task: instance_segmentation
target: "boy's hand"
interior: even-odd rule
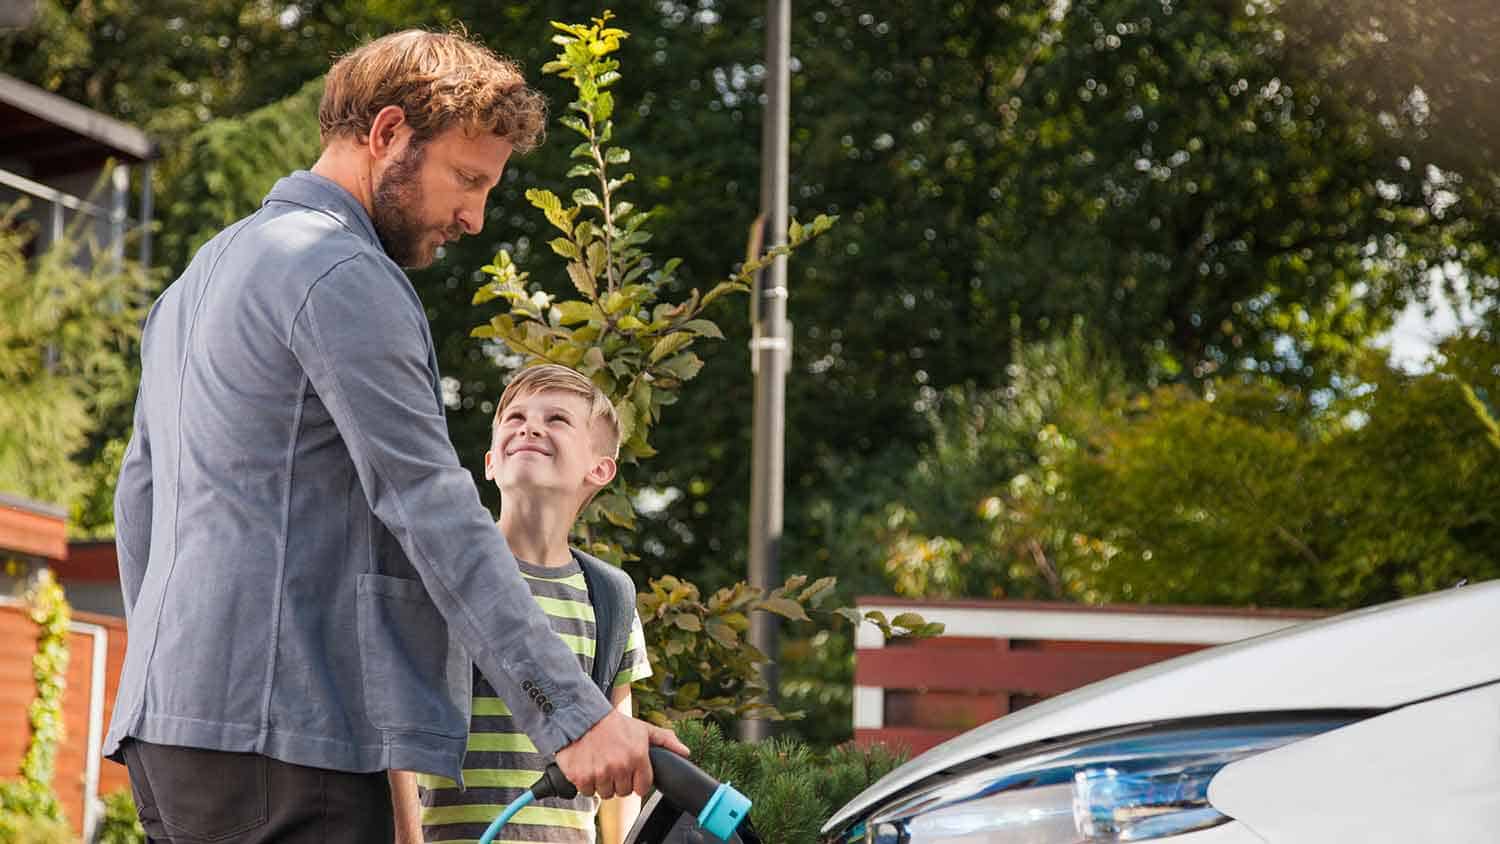
[[[650,745],[660,746],[686,757],[690,752],[673,732],[624,715],[617,711],[612,711],[575,742],[563,748],[556,756],[557,765],[582,794],[595,794],[604,799],[633,793],[643,796],[652,788],[652,774],[648,752]]]

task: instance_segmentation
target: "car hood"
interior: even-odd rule
[[[893,794],[936,773],[976,757],[1003,752],[1037,742],[1130,724],[1229,714],[1326,710],[1382,710],[1500,679],[1500,581],[1492,581],[1297,624],[1283,630],[1194,653],[1110,678],[1047,700],[977,728],[932,749],[891,772],[838,811],[823,829],[835,829]]]

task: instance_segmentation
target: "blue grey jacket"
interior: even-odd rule
[[[259,211],[210,240],[155,303],[145,323],[134,432],[119,477],[114,516],[130,643],[104,752],[114,758],[127,736],[164,744],[260,753],[291,763],[345,771],[414,770],[458,778],[466,741],[471,660],[494,685],[541,752],[554,753],[608,714],[609,704],[544,618],[448,438],[433,344],[422,305],[402,271],[384,253],[366,211],[350,194],[326,178],[300,171],[278,182]]]

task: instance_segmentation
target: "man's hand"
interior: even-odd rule
[[[652,784],[652,774],[648,753],[649,746],[659,746],[686,757],[690,752],[673,732],[624,715],[617,711],[611,711],[579,739],[563,748],[556,756],[556,761],[565,776],[577,787],[580,794],[595,794],[606,799],[632,793],[643,796],[649,792]]]

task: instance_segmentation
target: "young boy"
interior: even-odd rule
[[[485,454],[485,478],[496,483],[502,496],[499,527],[518,560],[521,572],[556,633],[575,651],[585,671],[600,677],[593,666],[596,647],[615,631],[595,630],[595,612],[583,566],[607,566],[568,547],[569,533],[581,509],[615,477],[620,426],[610,401],[585,376],[564,366],[542,365],[519,372],[503,392],[493,421],[491,449]],[[469,743],[463,766],[464,792],[446,778],[391,776],[399,844],[477,839],[503,808],[529,788],[550,762],[511,721],[509,709],[482,676],[475,672]],[[595,816],[598,812],[606,844],[618,844],[639,812],[639,797],[628,794],[603,803],[593,796],[538,801],[517,814],[496,838],[497,842],[572,842],[590,844],[595,841]],[[633,716],[630,683],[650,675],[641,624],[632,602],[617,623],[630,625],[629,637],[613,676],[610,702],[627,717]]]

